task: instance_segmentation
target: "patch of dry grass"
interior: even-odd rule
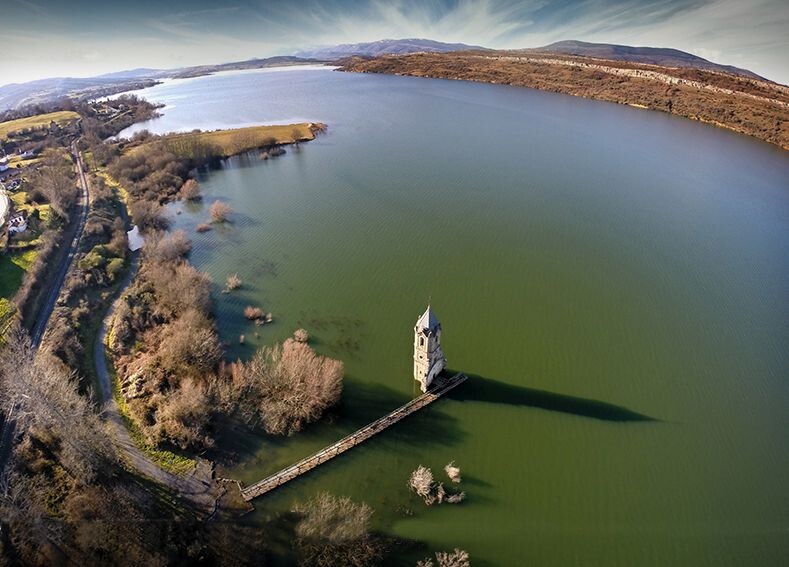
[[[9,134],[22,130],[31,129],[35,129],[48,126],[53,121],[60,125],[67,124],[76,120],[80,117],[78,113],[71,111],[56,111],[58,112],[47,113],[0,123],[0,140],[5,140]]]

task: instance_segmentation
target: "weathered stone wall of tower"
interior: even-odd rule
[[[441,329],[440,324],[428,306],[427,311],[421,316],[414,328],[414,379],[419,382],[423,392],[427,390],[435,377],[444,369],[446,362],[440,343]]]

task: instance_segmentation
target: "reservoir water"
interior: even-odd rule
[[[300,69],[233,73],[165,83],[138,93],[164,105],[163,117],[132,127],[160,132],[301,121],[324,121],[328,133],[268,162],[253,154],[230,159],[219,169],[201,171],[202,205],[172,204],[173,227],[187,230],[194,244],[191,261],[214,278],[217,322],[232,357],[248,357],[256,347],[284,339],[300,326],[311,332],[315,348],[346,363],[343,403],[327,419],[288,439],[245,435],[230,448],[238,459],[219,472],[249,483],[299,459],[405,402],[415,394],[411,363],[413,326],[430,298],[443,326],[443,345],[450,368],[466,372],[472,379],[448,397],[325,466],[255,502],[259,522],[324,489],[365,501],[375,508],[375,528],[392,535],[424,541],[427,547],[401,563],[409,566],[432,550],[468,549],[474,566],[656,566],[787,565],[789,551],[789,153],[742,135],[661,113],[508,86]],[[443,478],[443,466],[452,459],[463,469],[464,504],[427,507],[407,492],[408,473],[421,463]],[[195,230],[217,198],[234,208],[233,223],[199,235]],[[249,303],[273,312],[275,324],[257,329],[241,316]],[[229,273],[238,273],[245,284],[237,294],[219,294]]]

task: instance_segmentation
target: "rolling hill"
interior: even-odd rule
[[[748,70],[729,65],[718,64],[703,58],[680,50],[668,48],[640,47],[602,43],[591,43],[573,40],[565,40],[532,50],[537,51],[579,56],[635,63],[650,64],[668,67],[675,67],[690,68],[729,73],[755,79],[766,80],[762,77]]]
[[[446,43],[427,39],[411,38],[409,39],[385,39],[371,42],[335,45],[297,51],[295,55],[301,57],[308,57],[325,60],[334,60],[352,56],[364,56],[373,57],[388,54],[406,54],[420,52],[446,52],[470,50],[481,50],[486,48],[462,43]]]

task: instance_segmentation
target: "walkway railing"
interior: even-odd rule
[[[430,390],[397,409],[318,452],[252,485],[241,489],[242,496],[245,501],[249,501],[262,495],[298,477],[359,444],[436,400],[441,396],[466,380],[468,376],[459,373],[448,379],[438,378]]]

